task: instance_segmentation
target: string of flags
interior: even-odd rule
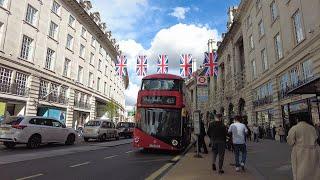
[[[204,59],[203,63],[204,71],[206,76],[217,76],[218,74],[217,52],[216,54],[215,50],[214,52],[205,52],[204,55]],[[190,54],[181,54],[180,57],[180,76],[184,77],[188,77],[192,76],[193,72],[192,64],[193,60],[192,55]],[[141,76],[142,77],[147,75],[148,65],[147,55],[140,55],[137,57],[136,68],[136,72],[137,76]],[[158,56],[157,63],[157,73],[162,74],[166,74],[168,73],[169,65],[169,60],[167,55],[165,54],[161,54]],[[116,70],[116,74],[119,76],[127,76],[127,59],[125,55],[121,55],[117,57]]]

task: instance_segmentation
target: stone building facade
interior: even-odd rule
[[[287,130],[296,123],[297,116],[301,115],[306,118],[310,118],[314,123],[319,122],[319,115],[317,109],[315,95],[288,95],[287,92],[291,89],[306,83],[320,76],[320,10],[320,1],[316,0],[241,0],[239,7],[233,7],[228,10],[229,17],[228,28],[228,32],[223,34],[223,41],[219,42],[218,55],[219,74],[216,81],[212,81],[211,89],[217,89],[211,92],[210,97],[210,102],[212,109],[223,114],[227,121],[235,115],[243,115],[247,117],[249,124],[256,123],[268,129],[275,127],[284,126]]]
[[[116,58],[121,52],[116,42],[112,37],[105,24],[101,21],[99,12],[91,12],[92,5],[90,1],[64,0],[28,0],[24,1],[12,0],[0,0],[0,117],[8,113],[12,115],[29,115],[49,116],[65,122],[68,127],[74,127],[81,126],[90,119],[101,118],[106,118],[106,104],[111,101],[115,102],[120,109],[120,116],[124,115],[125,98],[124,91],[128,85],[128,77],[121,78],[115,75],[115,64]]]

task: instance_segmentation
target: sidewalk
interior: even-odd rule
[[[262,179],[283,180],[288,180],[292,179],[292,174],[291,169],[290,158],[291,148],[286,144],[271,140],[262,140],[258,143],[249,142],[247,146],[248,152],[246,168],[246,172],[236,172],[235,167],[230,164],[234,164],[234,153],[226,150],[225,157],[224,166],[223,166],[225,173],[221,175],[216,171],[212,171],[211,167],[212,161],[212,153],[210,148],[209,154],[201,154],[203,158],[195,158],[194,155],[195,148],[191,148],[187,154],[175,165],[174,165],[162,179],[167,180],[204,180],[210,179],[223,180],[233,179],[240,180],[258,180]]]

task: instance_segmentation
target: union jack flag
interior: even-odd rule
[[[205,58],[203,64],[205,68],[205,75],[208,76],[217,76],[218,74],[217,56],[217,53],[215,52],[209,52],[211,53],[205,52]]]
[[[140,55],[137,57],[136,72],[138,76],[146,76],[147,72],[147,56],[145,55]]]
[[[126,56],[122,55],[121,55],[117,57],[116,70],[117,75],[120,76],[125,76],[127,71],[127,61]]]
[[[168,72],[168,56],[164,54],[161,55],[160,54],[157,62],[158,69],[157,67],[157,73],[162,74],[167,74]]]
[[[182,54],[180,59],[180,76],[187,77],[187,76],[191,76],[192,74],[192,55],[190,54]]]

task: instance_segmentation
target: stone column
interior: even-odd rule
[[[33,76],[35,75],[30,75],[29,80],[29,96],[26,105],[26,116],[36,116],[37,114],[37,109],[39,102],[39,98],[38,100],[39,95],[40,81],[39,77]]]
[[[66,121],[66,126],[69,127],[75,128],[75,122],[74,124],[75,119],[73,118],[74,112],[74,91],[75,93],[74,89],[69,88],[71,89],[69,89],[67,104]]]
[[[92,120],[96,119],[96,100],[94,96],[93,95],[90,99],[91,105],[90,116],[90,120]]]

